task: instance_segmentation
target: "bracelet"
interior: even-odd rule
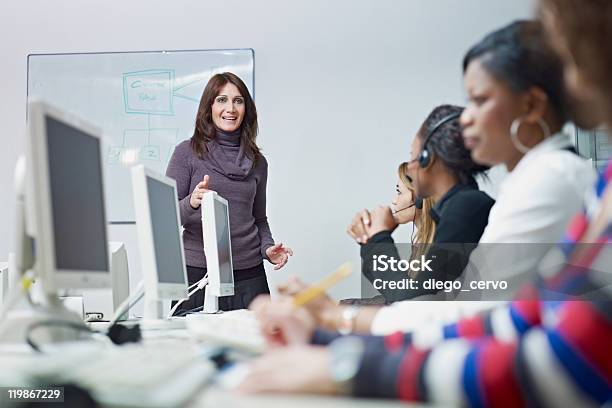
[[[355,322],[356,318],[359,313],[359,307],[355,305],[351,305],[343,310],[341,314],[341,318],[338,329],[338,332],[343,335],[347,335],[352,333],[355,329]]]

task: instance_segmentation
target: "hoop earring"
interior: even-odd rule
[[[515,148],[520,152],[524,154],[528,153],[532,149],[525,145],[520,141],[518,136],[518,132],[522,123],[522,118],[516,118],[512,123],[510,129],[511,140]],[[543,139],[550,137],[551,133],[549,128],[547,124],[543,119],[539,118],[537,122],[541,129],[543,134]]]

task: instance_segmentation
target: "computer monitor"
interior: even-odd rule
[[[71,115],[39,101],[28,102],[28,130],[26,158],[28,168],[26,201],[31,210],[28,214],[28,221],[34,230],[36,271],[42,281],[45,293],[55,295],[58,289],[69,289],[105,287],[110,286],[110,269],[107,242],[107,228],[104,196],[104,174],[102,164],[101,130]]]
[[[183,247],[181,236],[180,219],[175,181],[140,165],[132,168],[132,180],[136,219],[143,277],[145,281],[145,319],[159,319],[163,317],[161,300],[178,300],[186,298],[188,284]]]
[[[82,321],[81,317],[67,310],[57,296],[59,290],[67,290],[103,287],[110,286],[110,270],[107,245],[107,231],[104,196],[104,179],[100,130],[71,115],[40,101],[30,100],[28,104],[28,121],[26,141],[25,159],[18,159],[15,175],[16,208],[15,225],[15,242],[16,254],[12,275],[20,275],[33,270],[42,289],[42,304],[24,309],[9,310],[0,325],[0,342],[23,342],[32,324],[52,319],[77,323]],[[45,329],[46,337],[52,341],[78,339],[82,333],[57,325]],[[11,285],[15,291],[18,285]]]
[[[8,295],[8,291],[9,279],[8,277],[9,273],[9,262],[0,262],[0,305],[3,304]]]
[[[218,309],[218,297],[225,296],[230,296],[234,294],[234,281],[228,204],[228,201],[213,191],[204,194],[201,206],[201,212],[203,232],[204,251],[206,258],[208,278],[205,295],[204,313],[216,313]]]
[[[93,318],[100,315],[101,319],[106,320],[110,320],[123,302],[129,295],[130,286],[129,283],[129,272],[128,257],[126,247],[123,242],[118,242],[112,241],[108,243],[110,256],[111,282],[111,287],[102,289],[84,289],[79,293],[83,298],[83,306],[86,317]],[[128,317],[127,311],[117,320],[126,320]]]

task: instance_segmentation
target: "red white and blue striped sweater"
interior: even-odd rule
[[[366,346],[359,371],[355,378],[354,391],[357,396],[394,398],[479,407],[511,407],[534,406],[575,407],[599,406],[612,401],[612,293],[603,291],[595,300],[576,300],[569,295],[602,284],[593,280],[591,270],[607,266],[603,272],[609,273],[612,266],[612,223],[595,243],[582,246],[578,244],[592,219],[587,210],[573,220],[564,239],[559,247],[567,261],[564,268],[550,278],[544,278],[529,289],[533,293],[504,307],[448,325],[426,327],[411,333],[397,333],[387,336],[362,336]],[[589,203],[585,208],[595,209],[605,188],[612,182],[612,160],[600,178],[593,196],[595,203]],[[312,339],[314,344],[326,344],[339,335],[317,331]],[[547,300],[550,293],[556,293],[556,300]]]

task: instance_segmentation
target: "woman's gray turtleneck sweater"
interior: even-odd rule
[[[167,168],[166,175],[176,180],[180,211],[181,222],[184,228],[183,239],[187,266],[206,267],[206,259],[203,250],[203,240],[200,208],[194,210],[190,204],[191,194],[197,184],[202,181],[205,175],[209,175],[209,189],[215,191],[228,201],[233,262],[234,269],[246,269],[256,266],[266,258],[265,253],[266,249],[274,244],[266,214],[267,161],[263,156],[259,157],[255,166],[240,144],[240,132],[228,133],[218,131],[215,139],[207,144],[208,152],[200,159],[192,149],[190,140],[185,140],[176,147]]]

